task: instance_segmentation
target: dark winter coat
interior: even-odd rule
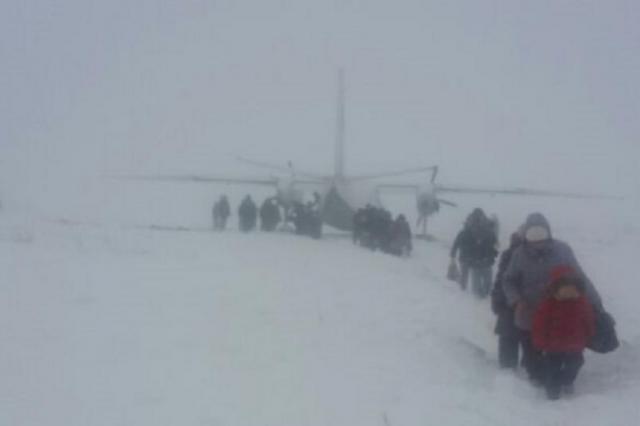
[[[390,246],[390,251],[395,254],[401,254],[405,249],[410,252],[412,249],[412,235],[409,223],[404,219],[397,219],[392,224],[390,230],[391,237]]]
[[[535,311],[532,328],[532,340],[536,349],[547,352],[558,353],[575,353],[582,352],[595,332],[595,322],[593,309],[587,298],[574,287],[564,287],[569,290],[569,294],[561,297],[557,294],[551,294],[542,301]]]
[[[257,218],[257,208],[255,204],[251,198],[245,198],[240,205],[238,211],[238,215],[240,219],[241,228],[245,230],[253,229],[255,226]]]
[[[228,201],[227,198],[223,198],[219,201],[218,208],[218,213],[221,218],[226,219],[230,214],[230,206]]]
[[[495,333],[501,336],[513,336],[520,333],[514,322],[514,317],[515,313],[513,308],[508,302],[504,293],[502,281],[506,270],[510,262],[512,255],[515,250],[522,242],[518,239],[512,238],[512,242],[509,248],[501,254],[494,284],[491,294],[491,304],[493,312],[497,315],[497,319],[495,329]]]
[[[496,247],[497,243],[495,235],[488,226],[478,226],[467,226],[459,232],[454,242],[451,252],[451,257],[455,257],[459,250],[459,259],[461,263],[467,264],[472,267],[487,267],[492,266],[495,261],[497,253]]]
[[[367,231],[367,212],[364,208],[359,208],[356,212],[353,217],[353,243],[361,242],[362,235]]]
[[[261,225],[263,230],[272,231],[276,228],[277,224],[281,221],[281,217],[279,208],[277,204],[271,199],[267,199],[261,207],[260,211]]]

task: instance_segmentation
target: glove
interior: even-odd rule
[[[517,316],[521,314],[524,310],[526,310],[527,305],[526,304],[524,301],[520,300],[514,304],[514,310],[515,316]]]

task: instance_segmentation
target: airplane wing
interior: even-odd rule
[[[580,199],[622,199],[620,197],[604,194],[594,194],[567,192],[562,192],[524,188],[490,188],[463,186],[435,185],[438,192],[458,193],[467,194],[508,195],[533,196],[552,197]]]
[[[276,186],[278,181],[274,178],[255,178],[233,177],[202,175],[126,175],[112,176],[112,178],[120,180],[154,181],[182,182],[197,183],[213,183],[257,185],[262,186]]]
[[[395,192],[417,192],[420,187],[418,184],[404,183],[382,183],[377,185],[376,186],[376,190],[382,191]]]
[[[436,184],[435,189],[437,193],[483,194],[488,195],[507,195],[530,196],[553,197],[580,199],[622,199],[622,197],[605,194],[595,194],[568,192],[563,192],[525,188],[494,188],[466,186],[453,186]],[[415,192],[419,190],[420,185],[409,183],[381,183],[376,186],[377,190],[393,192]]]
[[[407,193],[408,192],[416,194],[420,191],[420,185],[407,183],[384,183],[376,186],[376,190],[381,191],[396,192]],[[457,204],[451,201],[437,197],[437,200],[441,203],[447,205],[451,207],[457,207]]]
[[[125,175],[111,176],[111,178],[121,180],[150,181],[180,182],[193,183],[214,183],[244,185],[269,186],[273,187],[278,185],[278,179],[273,177],[266,178],[262,177],[241,177],[223,176],[201,175],[189,174],[181,175],[162,174],[158,175]],[[304,185],[317,186],[322,184],[322,181],[313,179],[301,179],[297,178],[292,180],[295,185]]]
[[[437,176],[438,170],[438,166],[430,166],[424,167],[414,168],[382,173],[369,175],[364,175],[348,177],[350,181],[358,181],[375,180],[381,178],[394,177],[415,174],[430,171],[431,173],[430,181],[433,182]],[[403,186],[402,184],[399,185]]]

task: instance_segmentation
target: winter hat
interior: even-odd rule
[[[474,208],[470,215],[472,217],[476,219],[481,218],[485,218],[486,216],[482,208]]]
[[[550,271],[550,276],[551,282],[554,282],[564,278],[570,278],[575,276],[575,270],[571,266],[564,264],[556,266]]]
[[[529,242],[535,242],[547,240],[552,238],[550,226],[546,218],[540,213],[532,213],[526,219],[523,231],[525,240]]]
[[[481,208],[474,208],[467,218],[465,224],[468,226],[474,226],[487,220],[486,216],[484,212]]]
[[[578,277],[575,270],[570,265],[558,265],[551,270],[550,275],[551,279],[549,289],[551,295],[552,293],[557,300],[566,300],[578,298],[584,289],[583,282]]]

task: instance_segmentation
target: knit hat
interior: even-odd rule
[[[550,276],[551,282],[557,281],[563,278],[567,278],[574,277],[576,274],[574,269],[570,266],[565,264],[560,265],[556,266],[550,271]]]
[[[578,298],[584,290],[584,283],[577,275],[575,270],[571,266],[565,265],[558,265],[551,270],[550,275],[551,280],[548,289],[548,294],[559,300],[566,300]]]

